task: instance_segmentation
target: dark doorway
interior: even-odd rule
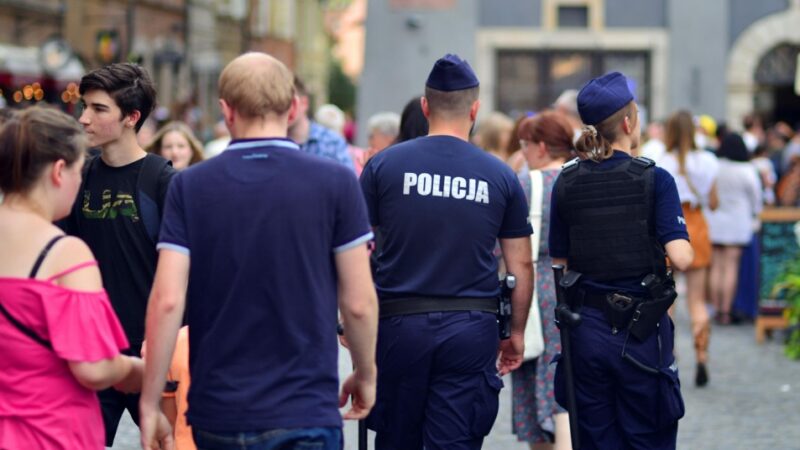
[[[795,76],[797,69],[797,60],[800,53],[800,45],[784,43],[778,45],[764,55],[756,70],[755,78],[757,87],[754,101],[756,112],[765,119],[767,126],[782,121],[787,123],[796,129],[800,126],[800,97],[794,91]]]
[[[787,123],[796,130],[800,127],[800,96],[796,95],[793,86],[778,86],[773,89],[774,101],[774,105],[772,117],[772,123],[782,121]]]

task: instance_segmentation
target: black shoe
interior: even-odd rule
[[[709,380],[707,369],[705,363],[698,362],[697,364],[695,380],[695,387],[702,387],[706,386]]]

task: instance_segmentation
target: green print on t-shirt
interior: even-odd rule
[[[121,192],[117,192],[113,202],[110,188],[102,191],[102,205],[100,209],[96,210],[92,210],[90,206],[91,192],[88,190],[84,191],[84,195],[82,211],[85,218],[90,219],[114,219],[119,215],[130,218],[133,223],[139,221],[138,210],[131,194]]]

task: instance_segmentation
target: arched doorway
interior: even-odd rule
[[[754,77],[755,85],[753,102],[755,111],[769,123],[783,121],[794,127],[800,124],[800,97],[795,93],[794,86],[798,54],[800,54],[800,44],[781,43],[770,50],[761,58],[757,66]]]
[[[743,117],[757,109],[769,108],[769,115],[773,114],[772,109],[780,106],[781,109],[793,110],[791,104],[785,106],[782,102],[787,99],[792,100],[794,95],[789,86],[793,85],[793,79],[787,86],[785,78],[789,71],[785,68],[777,70],[780,66],[789,64],[787,55],[795,51],[791,49],[800,46],[800,0],[793,0],[787,10],[761,19],[750,25],[737,39],[731,49],[728,60],[727,77],[728,88],[727,105],[727,122],[735,128],[739,128]],[[755,78],[760,67],[765,76],[762,83]],[[796,66],[796,58],[791,66]],[[789,112],[779,114],[794,114]],[[774,51],[773,56],[768,55]],[[793,95],[780,95],[788,93]]]

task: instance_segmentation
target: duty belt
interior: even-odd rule
[[[604,294],[599,294],[584,292],[582,296],[581,305],[603,310],[606,308],[609,296],[613,295],[612,293]],[[641,297],[629,297],[633,303],[638,303],[646,300]]]
[[[590,293],[584,291],[582,297],[582,305],[598,309],[602,311],[606,319],[612,328],[612,334],[616,334],[620,330],[628,328],[630,322],[635,316],[637,306],[645,300],[639,297],[632,297],[627,295],[616,293],[600,294]]]
[[[379,304],[380,318],[384,318],[401,315],[406,315],[436,312],[473,311],[479,311],[497,314],[498,310],[498,300],[494,298],[437,297],[404,297],[382,300]]]

